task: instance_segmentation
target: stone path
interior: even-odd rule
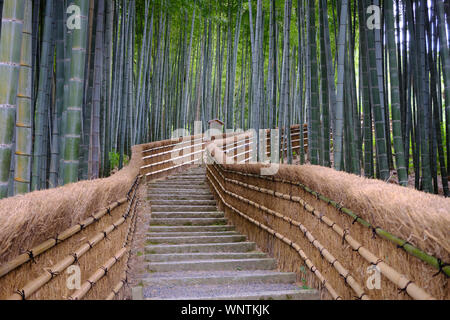
[[[302,300],[319,299],[317,290],[303,289],[295,284],[296,274],[276,271],[277,261],[257,250],[255,243],[247,241],[246,237],[236,232],[234,226],[228,224],[223,212],[217,210],[216,203],[206,181],[205,168],[197,167],[172,176],[164,180],[148,184],[148,194],[152,210],[145,251],[147,273],[141,276],[144,299],[185,299],[194,300],[219,299],[223,300],[244,299],[258,300],[265,299],[283,299]]]

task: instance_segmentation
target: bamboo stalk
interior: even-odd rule
[[[11,157],[13,150],[13,143],[14,129],[16,114],[20,67],[22,42],[23,34],[25,0],[6,0],[3,5],[1,34],[0,43],[0,81],[1,85],[0,90],[0,199],[7,197],[10,177]]]

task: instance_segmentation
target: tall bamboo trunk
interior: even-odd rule
[[[344,166],[343,148],[344,144],[344,89],[345,71],[344,64],[345,60],[346,44],[348,5],[348,0],[342,0],[341,5],[341,11],[338,44],[338,71],[337,94],[335,113],[335,130],[333,139],[334,161],[334,166],[337,171],[342,170]]]
[[[104,18],[104,0],[98,0],[97,18],[97,22],[95,42],[94,74],[94,88],[92,99],[91,128],[89,158],[89,164],[88,177],[91,179],[95,179],[99,177],[100,167],[100,119],[101,97],[101,88],[103,72],[103,48]]]
[[[405,165],[403,141],[401,123],[400,100],[400,96],[399,79],[395,38],[393,7],[393,0],[386,0],[386,26],[389,54],[390,81],[391,87],[391,102],[392,118],[394,142],[395,153],[395,157],[399,182],[402,185],[406,186],[408,182],[408,174]]]
[[[72,42],[72,51],[69,86],[69,99],[67,111],[67,124],[65,130],[64,170],[64,183],[66,184],[78,181],[79,155],[79,151],[81,135],[82,107],[83,101],[84,84],[86,52],[86,45],[88,29],[88,22],[87,18],[89,5],[89,0],[75,0],[74,3],[80,7],[80,17],[81,29],[73,29]]]
[[[32,0],[26,0],[25,4],[23,32],[21,56],[17,102],[16,131],[15,160],[14,195],[30,192],[31,182],[32,133],[32,123],[33,119],[32,110],[32,102],[31,98],[32,94],[32,8]]]
[[[47,113],[48,102],[49,74],[49,58],[51,50],[52,16],[53,0],[46,0],[43,36],[41,50],[38,90],[36,104],[36,113],[34,130],[35,140],[33,154],[32,187],[33,191],[41,189],[43,179],[45,179],[42,175],[42,169],[44,154],[46,152],[44,139]]]
[[[65,70],[64,61],[65,56],[64,39],[64,31],[65,23],[64,25],[65,18],[63,2],[59,1],[55,1],[55,8],[56,30],[56,92],[54,111],[52,134],[50,172],[49,181],[50,187],[54,187],[58,186],[58,180],[60,160],[61,142],[60,134],[61,130],[62,115],[64,107],[64,84],[65,80],[64,75]]]
[[[7,196],[10,176],[10,171],[12,155],[14,129],[16,114],[16,108],[19,78],[21,53],[23,33],[25,0],[5,0],[2,13],[2,24],[0,42],[0,146],[0,199]]]

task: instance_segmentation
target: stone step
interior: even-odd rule
[[[175,189],[169,188],[152,188],[154,189],[149,189],[149,193],[151,194],[155,194],[176,195],[210,195],[211,191],[208,189],[200,190],[202,189],[197,189],[193,190],[185,189],[177,188],[179,189],[173,188]]]
[[[169,195],[161,193],[159,194],[153,194],[149,193],[147,199],[152,203],[153,200],[214,200],[214,196],[211,194],[188,194],[190,193],[182,194],[175,194]]]
[[[200,244],[191,244],[169,245],[150,245],[145,248],[147,254],[182,253],[193,253],[216,252],[245,252],[254,251],[256,248],[256,244],[253,242],[239,242],[235,243],[222,243]]]
[[[197,260],[232,259],[250,259],[267,258],[267,255],[261,252],[237,253],[227,253],[198,253],[162,254],[149,254],[145,256],[146,261],[153,262],[159,262],[182,261]]]
[[[196,206],[203,205],[212,206],[216,206],[216,204],[215,200],[189,200],[185,199],[187,200],[153,200],[151,203],[152,207],[154,205],[167,205],[182,206],[191,205]]]
[[[182,226],[201,225],[205,226],[210,225],[227,225],[227,219],[223,218],[154,218],[156,219],[151,219],[150,224],[155,226],[159,225],[162,226]]]
[[[223,236],[192,236],[170,237],[152,237],[147,239],[147,244],[189,244],[210,243],[223,243],[242,242],[246,241],[246,237],[242,235],[225,235]]]
[[[148,186],[148,199],[151,206],[151,216],[145,249],[146,273],[140,277],[144,286],[143,291],[145,300],[209,300],[213,299],[228,300],[263,300],[268,299],[303,300],[320,299],[317,290],[302,289],[295,284],[297,274],[277,272],[277,261],[266,254],[257,250],[256,243],[247,241],[246,236],[238,233],[234,226],[228,225],[223,211],[218,211],[215,199],[206,176],[206,167],[193,168],[158,181],[150,182]]]
[[[147,270],[150,272],[158,272],[181,271],[187,271],[191,270],[206,271],[231,270],[272,270],[276,268],[276,260],[269,258],[265,258],[261,259],[246,259],[202,260],[167,262],[156,262],[147,264]]]
[[[154,188],[171,188],[190,189],[208,189],[209,191],[209,186],[203,183],[199,184],[195,182],[193,183],[165,183],[153,184],[149,185],[150,190]]]
[[[191,175],[177,175],[166,177],[168,178],[164,181],[182,180],[198,180],[205,181],[206,179],[206,178],[205,174],[193,174]]]
[[[208,181],[204,175],[202,178],[190,179],[180,178],[182,179],[174,179],[176,178],[171,179],[155,181],[152,181],[148,182],[148,185],[153,186],[151,185],[170,184],[180,184],[197,183],[206,184],[209,182]]]
[[[213,212],[153,212],[152,214],[152,218],[224,218],[224,213],[219,211],[215,211]]]
[[[158,183],[155,183],[155,185],[168,185],[175,184],[188,185],[186,184],[192,185],[196,185],[194,186],[200,185],[207,186],[208,180],[207,181],[204,177],[203,179],[177,179],[165,180]],[[153,184],[149,185],[152,186],[152,185]]]
[[[206,173],[206,168],[200,168],[202,169],[189,170],[175,174],[174,176],[193,175],[197,175],[204,174]]]
[[[222,285],[255,283],[277,283],[281,284],[292,283],[296,281],[296,273],[285,273],[270,271],[253,271],[228,271],[210,272],[206,271],[180,272],[175,272],[159,273],[148,276],[143,279],[144,284],[150,286],[162,285],[167,286],[181,286],[204,285]]]
[[[235,227],[230,225],[217,225],[215,226],[153,226],[149,227],[148,231],[153,233],[154,232],[216,232],[231,231],[235,230]]]
[[[176,293],[189,292],[190,295],[179,295],[175,293],[177,289],[175,288],[170,288],[174,291],[174,295],[154,297],[147,298],[147,300],[319,300],[320,296],[318,290],[306,289],[280,290],[280,291],[275,290],[271,291],[256,291],[251,289],[247,292],[242,292],[237,289],[233,292],[239,292],[237,293],[222,294],[216,291],[216,295],[211,294],[203,296],[193,295],[196,293],[189,290],[180,290]],[[230,286],[226,289],[232,289]]]
[[[152,212],[212,212],[217,211],[217,207],[214,205],[154,205],[152,204],[151,208]]]
[[[184,236],[214,236],[235,235],[240,235],[238,232],[234,231],[223,231],[221,232],[213,231],[211,232],[152,232],[147,234],[148,239],[149,238],[156,237],[165,237]]]

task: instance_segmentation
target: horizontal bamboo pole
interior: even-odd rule
[[[107,300],[112,300],[119,294],[121,289],[128,283],[126,272],[124,272],[121,278],[121,279],[112,290],[112,292],[104,299]]]
[[[203,134],[198,134],[200,135],[187,136],[166,140],[164,141],[168,143],[169,144],[165,145],[151,148],[143,150],[142,153],[147,153],[152,151],[159,150],[164,148],[171,147],[178,145],[181,143],[186,143],[200,139],[203,139]]]
[[[200,146],[202,146],[206,144],[206,142],[202,142],[197,144],[189,145],[185,147],[178,148],[170,150],[160,153],[155,154],[141,158],[144,160],[146,160],[160,156],[161,156],[169,154],[187,149],[194,148]]]
[[[128,219],[131,207],[135,203],[136,191],[132,198],[127,211],[123,216],[114,223],[110,225],[102,232],[100,232],[78,248],[75,252],[71,254],[56,264],[49,268],[44,269],[45,273],[35,279],[28,282],[23,288],[18,290],[9,297],[8,300],[24,300],[31,296],[52,279],[60,274],[96,245],[100,242],[107,238],[108,235],[116,230]]]
[[[92,275],[82,284],[81,288],[72,294],[68,299],[71,300],[81,300],[93,287],[98,281],[104,277],[117,262],[119,262],[122,257],[127,253],[129,253],[129,248],[122,248],[111,258],[106,262]]]
[[[315,216],[319,221],[324,223],[350,244],[353,250],[357,252],[368,262],[379,267],[381,273],[385,276],[402,291],[406,292],[413,298],[417,300],[433,300],[434,298],[414,283],[404,275],[398,272],[365,248],[344,229],[338,225],[333,221],[298,197],[280,193],[275,193],[275,196],[287,200],[298,202],[302,205],[304,209]],[[302,227],[301,223],[267,208],[251,201],[238,195],[236,195],[240,200],[257,207],[262,210],[268,213],[283,219],[291,224],[298,226],[306,236],[307,232],[306,227]],[[222,175],[222,177],[225,181],[229,182],[256,190],[258,186],[252,186],[242,182],[227,178]],[[312,238],[309,240],[323,253],[321,248],[317,247]],[[273,193],[263,191],[264,188],[258,188],[263,192],[267,194],[271,194]]]
[[[148,178],[150,176],[160,173],[176,169],[196,162],[202,159],[201,157],[200,157],[193,160],[167,168],[166,168],[148,173],[144,175]]]
[[[149,164],[141,167],[140,169],[146,169],[159,165],[172,162],[183,158],[189,157],[196,154],[201,153],[203,153],[203,149],[195,152],[191,152],[191,153],[173,158],[166,160],[161,161],[156,163]]]
[[[313,274],[318,278],[320,282],[328,291],[332,297],[336,300],[341,300],[342,298],[335,290],[331,285],[323,276],[320,272],[314,265],[312,261],[308,257],[298,244],[295,243],[286,237],[276,232],[272,229],[252,218],[246,215],[226,202],[225,200],[217,189],[217,188],[210,178],[208,177],[211,184],[224,205],[231,209],[233,211],[237,213],[242,217],[256,225],[270,234],[276,236],[284,242],[292,247],[298,253],[301,258],[305,263]],[[216,183],[225,191],[224,187],[220,183],[215,176],[208,167],[208,173],[214,177]]]
[[[86,219],[80,223],[69,228],[58,234],[55,238],[49,239],[36,246],[24,253],[18,256],[12,260],[6,263],[0,267],[0,278],[19,267],[27,262],[32,261],[38,256],[42,254],[52,248],[56,246],[60,243],[70,238],[75,235],[89,226],[93,223],[98,221],[106,215],[121,205],[127,202],[127,198],[122,198],[109,206],[96,212],[94,215]]]
[[[370,229],[381,237],[396,244],[400,248],[424,262],[441,271],[448,277],[450,277],[450,264],[442,261],[441,259],[429,255],[420,249],[414,246],[407,241],[400,238],[379,227],[373,226],[371,223],[360,217],[351,210],[340,205],[340,204],[313,190],[301,183],[283,179],[279,179],[274,177],[261,176],[253,174],[240,172],[234,170],[222,169],[226,172],[237,174],[250,177],[257,178],[269,181],[278,182],[297,186],[336,209],[352,218],[356,222]]]

